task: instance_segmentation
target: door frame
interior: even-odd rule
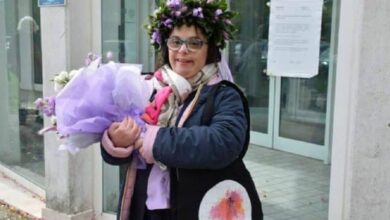
[[[309,157],[322,160],[326,163],[328,163],[329,157],[329,144],[330,130],[331,116],[329,112],[331,111],[331,101],[333,85],[333,73],[332,75],[333,68],[329,68],[328,79],[327,104],[325,127],[324,145],[320,145],[292,139],[281,137],[278,135],[279,131],[280,115],[280,107],[281,85],[282,77],[270,76],[269,79],[269,96],[268,119],[267,133],[255,132],[257,131],[251,131],[251,136],[250,143],[273,149],[284,151]],[[333,61],[331,61],[330,65],[333,65]]]
[[[273,131],[274,112],[275,101],[270,97],[275,97],[275,77],[271,76],[269,76],[269,91],[268,108],[267,133],[264,133],[250,130],[250,143],[253,144],[258,145],[269,148],[273,148]]]
[[[268,119],[268,128],[266,134],[261,132],[251,131],[251,136],[250,143],[253,144],[297,154],[318,159],[323,160],[325,164],[329,164],[331,159],[331,153],[332,149],[331,146],[333,119],[335,81],[336,75],[336,54],[338,42],[338,26],[339,2],[338,0],[333,0],[332,11],[331,42],[330,40],[330,51],[328,75],[327,96],[327,101],[325,121],[324,145],[319,145],[278,136],[279,131],[280,113],[281,77],[271,76],[269,78],[269,96]]]
[[[296,154],[321,160],[325,162],[328,160],[329,154],[329,149],[328,145],[329,141],[330,126],[329,125],[331,117],[330,116],[330,103],[332,103],[331,98],[332,90],[331,92],[332,84],[331,86],[333,77],[330,68],[328,71],[327,103],[325,119],[324,141],[323,145],[316,144],[283,137],[279,136],[280,124],[280,107],[281,87],[282,77],[276,77],[275,95],[274,118],[273,132],[274,136],[273,143],[273,148],[275,149],[284,151]],[[333,62],[329,64],[329,65],[333,65]]]

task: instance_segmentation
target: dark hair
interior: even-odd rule
[[[195,26],[196,31],[200,30],[208,39],[207,38],[208,44],[207,42],[208,48],[206,62],[206,64],[217,63],[215,62],[220,62],[221,58],[221,54],[220,49],[216,46],[216,42],[212,41],[214,40],[208,36],[206,36],[205,31],[200,27],[196,25]],[[161,67],[165,64],[169,64],[170,66],[169,59],[169,50],[166,44],[167,43],[162,43],[161,48],[158,55],[159,57],[157,63],[157,67]],[[166,42],[167,39],[162,39],[162,42]]]

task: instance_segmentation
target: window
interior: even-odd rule
[[[0,134],[0,163],[8,167],[12,170],[34,183],[42,187],[44,186],[44,166],[43,137],[37,134],[43,125],[43,119],[38,113],[33,103],[37,98],[42,96],[42,73],[40,27],[40,11],[37,5],[37,1],[4,0],[0,2],[0,47],[6,49],[0,53],[0,63],[5,65],[0,65],[0,88],[1,86],[0,99],[2,102],[0,109]]]
[[[149,1],[121,0],[105,1],[101,0],[102,16],[102,53],[112,52],[114,62],[129,63],[139,63],[143,65],[143,72],[152,72],[154,69],[154,52],[149,44],[149,39],[143,26],[148,22],[148,16],[152,11],[153,3]],[[124,178],[126,167],[121,168],[103,163],[103,212],[113,213],[117,211],[117,207],[119,196],[119,180]]]

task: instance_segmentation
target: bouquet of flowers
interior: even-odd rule
[[[148,102],[148,98],[152,92],[152,86],[150,81],[144,79],[141,73],[142,66],[138,64],[127,64],[115,63],[111,61],[106,64],[101,64],[101,59],[90,54],[87,62],[87,66],[70,72],[71,73],[63,72],[59,74],[54,78],[55,90],[58,91],[57,95],[52,97],[41,98],[35,101],[37,108],[45,115],[51,117],[52,126],[43,129],[39,132],[42,134],[48,131],[56,131],[61,139],[66,140],[58,149],[67,151],[74,153],[81,149],[99,141],[103,133],[112,123],[121,121],[124,117],[129,116],[133,118],[142,129],[146,126],[141,118],[144,109]]]

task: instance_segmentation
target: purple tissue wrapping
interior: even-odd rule
[[[79,70],[79,71],[56,96],[56,105],[57,129],[60,135],[66,138],[67,142],[61,147],[73,152],[77,152],[79,148],[86,148],[91,144],[99,141],[103,132],[110,126],[112,122],[120,122],[125,116],[129,116],[135,120],[139,126],[144,127],[144,123],[140,117],[147,103],[152,90],[151,82],[147,80],[140,74],[142,66],[138,64],[123,64],[111,62],[106,64],[100,65],[100,59],[97,59],[88,66]]]

